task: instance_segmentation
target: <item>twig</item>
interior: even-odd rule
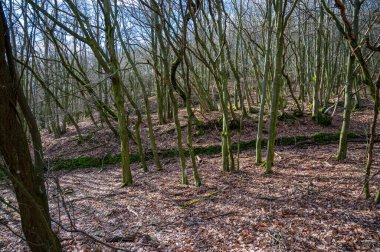
[[[107,247],[115,250],[124,251],[132,251],[130,250],[121,248],[113,246],[107,243],[102,241],[94,236],[93,236],[82,230],[80,230],[75,227],[72,229],[67,228],[60,223],[54,220],[52,220],[52,222],[59,226],[62,229],[67,232],[74,233],[78,233],[90,239]]]

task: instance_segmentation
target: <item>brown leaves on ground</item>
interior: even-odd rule
[[[203,186],[199,188],[180,185],[180,166],[177,159],[164,159],[164,171],[157,172],[150,162],[151,171],[145,175],[140,172],[141,168],[138,164],[133,164],[134,177],[136,182],[131,188],[120,188],[120,165],[111,166],[102,172],[95,168],[71,171],[62,171],[57,173],[63,189],[70,193],[65,194],[67,202],[71,204],[77,228],[85,231],[104,241],[109,241],[112,245],[138,251],[314,251],[380,251],[380,211],[373,203],[373,199],[366,201],[361,193],[366,145],[353,143],[349,147],[348,159],[342,163],[334,160],[337,144],[296,147],[292,146],[277,148],[275,173],[270,176],[263,176],[263,168],[254,164],[254,150],[241,153],[241,170],[237,173],[224,173],[220,171],[221,162],[220,155],[210,156],[203,156],[199,168],[202,178]],[[74,251],[80,249],[110,251],[105,248],[80,235],[73,236],[61,230],[59,232],[65,251]],[[0,224],[1,249],[7,251],[23,250],[25,244],[16,239]],[[57,201],[54,195],[54,187],[49,180],[52,215],[55,220],[59,219]],[[375,172],[380,169],[377,157],[372,168]],[[372,180],[372,185],[379,185],[380,179]],[[16,228],[18,221],[8,220]],[[60,217],[63,224],[67,225],[67,219]],[[378,146],[374,152],[380,152]],[[190,168],[187,174],[191,177]],[[370,189],[375,192],[376,186]]]
[[[68,127],[68,132],[58,139],[54,139],[53,135],[43,131],[42,135],[42,139],[44,147],[45,157],[49,159],[61,158],[68,159],[84,156],[101,157],[107,155],[114,155],[120,153],[120,144],[118,139],[104,124],[104,128],[96,128],[90,120],[85,120],[79,124],[86,139],[84,143],[78,144],[78,139],[76,135],[75,130],[72,126]],[[278,121],[277,134],[278,137],[300,136],[308,136],[320,132],[331,133],[335,133],[339,132],[342,122],[342,107],[338,107],[337,112],[332,121],[332,126],[324,127],[316,124],[312,119],[310,114],[306,114],[302,117],[289,120]],[[196,117],[210,127],[200,135],[194,136],[193,143],[193,147],[203,147],[213,145],[220,145],[221,141],[221,129],[214,124],[221,118],[222,113],[215,111],[202,114],[197,110],[195,110]],[[177,149],[177,144],[175,126],[172,121],[164,125],[158,125],[157,114],[152,115],[154,123],[154,132],[156,137],[156,141],[159,151]],[[369,124],[372,118],[373,113],[370,101],[362,101],[367,106],[363,110],[353,111],[350,124],[350,131],[358,134],[369,133]],[[250,118],[244,119],[242,124],[241,141],[250,141],[255,139],[257,130],[257,113],[255,114],[250,114]],[[142,139],[145,150],[150,150],[150,144],[146,120],[143,121],[141,132]],[[187,115],[186,109],[179,110],[179,115],[183,133],[183,137],[186,133]],[[232,130],[232,141],[237,142],[239,138],[238,130]],[[130,140],[131,151],[135,153],[137,148],[134,143]],[[132,115],[130,129],[135,119]],[[183,143],[186,147],[186,137],[183,138]],[[266,124],[270,121],[265,118]],[[265,130],[264,137],[267,137]],[[290,114],[290,110],[285,111]],[[380,132],[380,124],[378,129]]]

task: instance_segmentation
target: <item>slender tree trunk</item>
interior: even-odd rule
[[[125,43],[121,42],[123,50],[127,57],[128,62],[131,64],[132,68],[133,71],[136,76],[138,83],[140,86],[142,92],[144,104],[146,112],[148,128],[148,133],[153,155],[155,165],[156,165],[157,170],[161,170],[162,168],[159,157],[157,148],[156,139],[153,129],[153,124],[151,116],[151,112],[149,100],[144,81],[132,58],[132,57]],[[122,38],[120,28],[121,27],[117,26],[117,30],[118,36],[121,41]],[[162,120],[162,123],[165,122],[163,115],[163,111],[161,111],[161,117],[163,118],[158,120]],[[157,99],[162,99],[162,97],[157,97]],[[157,106],[163,106],[161,105],[163,104],[159,105]]]
[[[276,15],[276,49],[277,49],[275,61],[274,78],[272,84],[272,95],[271,99],[270,120],[268,142],[267,146],[266,169],[266,173],[268,174],[272,173],[272,168],[274,160],[274,148],[276,136],[276,132],[278,115],[278,108],[280,92],[282,84],[282,73],[284,42],[284,31],[286,26],[286,22],[285,14],[283,8],[284,5],[283,0],[277,0],[274,7]],[[293,2],[293,7],[294,7],[297,2]],[[289,17],[290,13],[286,17]]]
[[[117,110],[118,126],[119,135],[121,143],[122,174],[123,185],[127,186],[132,185],[133,181],[130,166],[130,150],[128,133],[127,128],[128,124],[126,112],[124,106],[124,99],[122,91],[122,85],[123,87],[122,79],[119,72],[119,62],[116,54],[114,34],[115,32],[114,28],[116,23],[111,22],[111,5],[109,0],[105,0],[104,3],[105,28],[106,36],[106,44],[107,50],[109,54],[110,60],[110,70],[112,87],[113,93],[115,100],[115,105]]]
[[[271,0],[267,0],[267,15],[266,46],[265,56],[264,71],[264,76],[261,85],[260,109],[259,112],[258,125],[256,141],[256,163],[262,163],[262,135],[264,124],[264,115],[266,96],[266,91],[269,75],[270,61],[271,51],[272,29],[272,5]]]
[[[231,115],[233,116],[233,113],[230,98],[228,91],[228,81],[227,70],[225,66],[227,62],[226,62],[224,49],[223,45],[225,41],[225,37],[226,35],[223,28],[222,19],[222,3],[218,2],[217,1],[216,6],[218,15],[217,22],[217,29],[219,38],[219,42],[218,47],[220,51],[220,56],[219,65],[221,76],[220,78],[221,82],[221,102],[223,114],[223,119],[222,140],[222,171],[234,171],[234,161],[232,149],[232,145],[230,132],[229,125],[228,108],[230,108]]]
[[[380,73],[376,85],[376,90],[375,95],[374,108],[373,113],[374,111],[373,119],[371,127],[371,132],[369,144],[367,154],[367,158],[365,170],[365,177],[364,190],[366,198],[370,198],[370,192],[369,183],[371,172],[371,168],[373,160],[373,151],[376,135],[376,128],[379,111],[380,105],[379,107],[380,85]],[[375,202],[379,203],[379,196],[376,196]]]
[[[352,110],[352,88],[355,77],[354,72],[355,56],[350,50],[348,58],[346,77],[345,86],[345,97],[344,104],[343,121],[340,133],[340,138],[338,150],[337,155],[337,160],[342,160],[346,159],[347,153],[347,136],[349,128],[351,112]],[[355,0],[354,4],[354,8],[353,12],[354,16],[353,24],[354,24],[353,28],[353,32],[356,37],[358,33],[359,21],[359,15],[361,4],[359,0]]]
[[[320,8],[320,14],[318,24],[319,24],[318,29],[317,40],[316,44],[317,48],[316,53],[316,68],[314,84],[313,89],[313,103],[312,114],[313,118],[318,118],[317,115],[319,112],[320,102],[319,98],[321,85],[322,81],[322,43],[324,12],[323,8]]]
[[[194,182],[197,187],[201,186],[201,181],[196,162],[195,155],[192,142],[193,137],[193,133],[192,129],[194,120],[195,119],[194,114],[191,107],[192,104],[191,99],[191,89],[189,77],[189,68],[187,68],[186,77],[186,88],[187,92],[186,93],[186,107],[188,116],[187,127],[187,144],[189,155],[190,153],[190,158],[191,162],[194,181]]]
[[[143,172],[149,172],[148,167],[146,163],[145,151],[142,145],[141,133],[140,132],[141,130],[142,116],[137,104],[136,103],[130,94],[127,88],[123,85],[124,92],[126,95],[131,105],[135,111],[137,119],[134,128],[135,135],[138,152],[140,157],[140,161],[143,169]]]

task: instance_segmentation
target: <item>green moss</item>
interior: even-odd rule
[[[378,204],[376,205],[380,204],[380,188],[379,188],[376,194],[375,199],[375,204]]]
[[[296,116],[291,114],[286,113],[282,113],[279,117],[278,115],[278,120],[282,121],[289,120],[296,120]]]
[[[54,169],[66,169],[68,170],[76,168],[98,167],[102,165],[115,164],[121,162],[121,158],[120,155],[113,156],[109,155],[108,155],[103,158],[93,157],[82,157],[66,160],[68,159],[59,159],[54,161],[53,164]]]
[[[198,130],[202,130],[207,131],[205,130],[213,129],[217,124],[218,126],[219,122],[215,120],[216,121],[212,121],[206,122],[208,123],[198,120],[199,121],[195,122],[195,129]]]
[[[195,131],[194,135],[196,136],[200,136],[204,135],[206,131],[209,127],[208,125],[207,125],[203,122],[199,120],[196,120],[195,123]]]
[[[314,116],[314,118],[315,122],[320,125],[323,126],[330,126],[332,121],[332,117],[331,116],[320,111]]]
[[[65,169],[69,170],[79,168],[100,167],[104,165],[117,164],[121,162],[121,156],[120,155],[108,155],[103,158],[93,157],[82,157],[71,159],[59,159],[52,162],[54,169]],[[311,136],[304,136],[284,137],[276,139],[276,145],[284,146],[293,145],[303,141],[310,140],[315,143],[322,144],[326,144],[338,141],[339,139],[339,133],[332,134],[330,133],[319,132]],[[221,145],[212,145],[205,147],[195,147],[194,150],[195,155],[213,155],[221,153]],[[252,140],[245,142],[240,142],[240,151],[243,151],[255,148],[256,144],[256,140]],[[160,158],[172,158],[178,156],[178,150],[167,150],[159,153]],[[136,154],[131,154],[130,157],[131,163],[139,162],[141,158]],[[348,139],[354,139],[363,138],[363,136],[352,133],[348,133]],[[152,159],[153,155],[152,152],[146,152],[146,159]],[[232,150],[237,152],[237,144],[232,144]],[[267,140],[263,139],[263,146],[266,146]],[[189,156],[188,150],[185,150],[185,155]],[[1,172],[0,177],[1,179]]]
[[[230,130],[235,130],[240,128],[240,124],[239,120],[235,119],[233,119],[229,121],[228,124]],[[223,117],[220,117],[215,124],[216,124],[216,125],[220,130],[223,126]]]
[[[347,135],[347,138],[350,139],[367,138],[365,137],[367,136],[358,134],[351,132],[350,131]]]
[[[316,133],[311,137],[312,139],[315,143],[324,144],[339,140],[339,134],[333,134],[321,132],[317,133]]]
[[[344,101],[342,100],[343,101],[338,101],[338,102],[337,106],[340,107],[344,107]]]
[[[229,124],[229,129],[234,130],[236,130],[240,128],[240,121],[235,119],[234,119],[230,121]]]
[[[367,108],[366,107],[361,105],[362,104],[357,103],[355,104],[354,105],[352,110],[353,112],[356,111],[363,111]]]
[[[276,139],[275,144],[276,142],[276,145],[284,146],[296,144],[297,142],[301,142],[309,139],[311,137],[305,136],[293,136],[291,137],[284,137]]]
[[[259,108],[257,107],[250,107],[249,109],[249,113],[254,114],[260,113],[259,112]]]
[[[311,136],[312,141],[319,144],[327,144],[333,142],[339,141],[340,135],[339,133],[334,133],[336,134],[320,132],[319,133],[315,133],[315,134]],[[364,136],[353,133],[348,133],[347,138],[349,139],[353,139],[364,138],[362,137]]]
[[[203,128],[205,128],[206,124],[202,121],[198,120],[195,120],[194,123],[196,129]]]
[[[199,136],[203,136],[205,134],[205,130],[203,129],[196,129],[195,133],[194,131],[194,136],[198,137]]]
[[[159,156],[162,158],[168,158],[175,157],[179,155],[178,150],[168,150],[170,151],[165,151],[160,153]]]
[[[199,202],[207,199],[213,196],[218,194],[219,193],[218,191],[214,191],[214,192],[207,193],[205,196],[198,198],[193,199],[184,204],[182,204],[181,203],[180,208],[184,209],[198,203]]]
[[[80,145],[83,143],[84,143],[84,138],[81,136],[80,136],[77,141],[77,144]]]
[[[217,145],[211,145],[213,146],[201,147],[197,147],[193,149],[196,156],[197,155],[201,154],[206,155],[212,155],[217,154],[221,152],[221,146]],[[187,151],[186,154],[188,154]]]
[[[256,144],[256,140],[251,140],[253,141],[245,142],[240,142],[240,151],[242,151],[250,149],[255,148]],[[263,145],[267,144],[266,143],[265,139],[263,142]]]
[[[218,128],[222,128],[223,126],[223,117],[219,117],[217,121],[215,123]]]
[[[311,103],[309,103],[308,107],[309,111],[313,111],[313,104]]]
[[[295,117],[302,117],[304,115],[303,111],[299,111],[298,109],[293,112],[293,113]]]

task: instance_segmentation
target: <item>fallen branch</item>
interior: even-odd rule
[[[127,242],[134,242],[136,238],[137,234],[132,234],[134,235],[131,235],[123,237],[118,236],[107,238],[104,240],[108,243]]]
[[[125,249],[118,247],[113,246],[109,244],[106,242],[104,242],[101,240],[92,235],[91,235],[86,232],[82,230],[80,230],[75,227],[74,227],[71,229],[67,228],[59,222],[52,220],[53,224],[54,223],[66,232],[73,233],[77,233],[82,235],[96,242],[114,250],[119,251],[125,251],[129,252],[132,250]]]

